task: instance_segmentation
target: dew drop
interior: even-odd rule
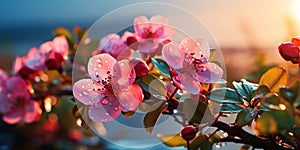
[[[82,96],[81,92],[80,94],[79,92],[79,96]]]
[[[198,42],[195,44],[200,45],[200,43]]]
[[[105,113],[106,116],[109,116],[109,113]]]
[[[99,59],[97,59],[97,62],[100,63],[102,61]]]
[[[84,90],[85,86],[84,85],[81,86]]]
[[[98,64],[98,67],[102,67],[102,65],[100,64]]]
[[[123,66],[126,64],[122,63],[119,65]]]
[[[83,95],[87,96],[88,94],[88,93],[84,91],[83,94]]]
[[[106,60],[105,59],[105,63],[108,63],[110,61]]]
[[[116,111],[120,109],[117,107],[114,108],[115,112]]]

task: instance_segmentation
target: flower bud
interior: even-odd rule
[[[292,40],[292,42],[298,46],[300,46],[300,36],[296,36],[298,37],[294,37]]]
[[[48,58],[45,63],[48,69],[51,70],[55,70],[60,68],[62,63],[63,63],[64,59],[63,58],[60,54],[55,52],[51,52]]]
[[[190,140],[194,139],[198,131],[194,126],[191,125],[189,126],[184,127],[181,131],[181,137],[186,140]]]
[[[145,61],[142,60],[137,58],[134,58],[130,60],[131,65],[133,65],[135,70],[136,76],[138,77],[142,77],[146,75],[147,73],[148,75],[149,69],[149,68]]]
[[[132,36],[129,36],[126,41],[126,45],[130,47],[131,47],[131,48],[136,50],[137,48],[137,41],[136,37]]]
[[[298,46],[294,43],[290,42],[285,42],[278,46],[278,49],[280,54],[285,60],[290,61],[295,64],[298,63],[299,55],[299,51],[300,51]]]

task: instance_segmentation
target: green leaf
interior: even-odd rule
[[[206,135],[202,134],[200,135],[199,135],[194,139],[190,142],[190,149],[192,150],[196,150],[200,148],[202,144],[203,145],[206,144],[208,141],[208,137]]]
[[[159,72],[166,76],[170,78],[170,76],[169,72],[170,68],[168,64],[163,60],[158,58],[151,58],[151,60],[153,64],[158,70]]]
[[[215,58],[214,57],[217,52],[217,50],[215,49],[210,49],[210,54],[209,61],[211,61]]]
[[[165,85],[162,83],[163,82],[152,75],[150,74],[148,74],[143,77],[139,79],[138,78],[138,82],[143,89],[147,91],[151,94],[153,94],[158,95],[165,96],[167,95],[167,91]]]
[[[135,111],[132,111],[124,112],[123,111],[121,112],[124,118],[131,118],[135,113]]]
[[[237,82],[233,81],[233,85],[237,91],[240,96],[244,99],[249,102],[255,95],[255,90],[257,89],[257,85],[249,82],[244,79],[241,79],[241,82]]]
[[[254,127],[258,134],[261,135],[270,135],[279,133],[282,130],[292,130],[290,129],[294,126],[295,120],[290,113],[290,112],[287,111],[271,110],[263,113],[262,114],[259,118],[256,119],[255,127]]]
[[[67,29],[63,27],[58,27],[54,32],[56,36],[64,35],[68,41],[70,45],[73,45],[74,44],[74,40],[70,31]]]
[[[214,143],[218,143],[219,142],[221,138],[219,134],[215,133],[211,136],[210,136],[209,140],[208,138],[209,142]]]
[[[243,104],[243,101],[235,91],[235,90],[228,88],[219,88],[214,90],[208,95],[208,97],[209,99],[216,102],[220,103],[224,103],[239,104]]]
[[[235,121],[236,124],[241,127],[247,125],[252,124],[250,123],[254,120],[257,115],[257,111],[255,109],[249,108],[245,108],[247,109],[244,109],[238,113],[238,114]]]
[[[170,147],[174,147],[185,146],[187,145],[186,140],[183,139],[180,134],[163,135],[162,135],[159,134],[157,135],[160,140],[161,141],[166,145]]]
[[[164,110],[168,107],[167,103],[164,101],[160,101],[158,102],[151,107],[146,115],[145,115],[143,123],[144,123],[144,127],[148,134],[151,135],[154,127],[159,118]]]
[[[183,110],[184,114],[188,120],[189,121],[195,123],[206,123],[212,121],[213,121],[214,118],[209,109],[207,109],[207,104],[206,104],[202,101],[191,99],[187,98],[189,99],[185,99],[185,100],[183,103]]]
[[[297,93],[296,92],[298,91],[293,91],[290,89],[282,87],[282,88],[279,89],[279,93],[282,98],[283,98],[292,105],[293,105],[297,97]]]
[[[240,107],[233,104],[224,104],[218,107],[213,111],[218,112],[225,113],[229,114],[228,113],[230,114],[231,113],[236,113],[240,112],[243,108]]]
[[[280,87],[283,87],[287,85],[288,74],[286,70],[286,69],[279,67],[273,67],[263,74],[261,78],[260,77],[259,85],[265,85],[269,88],[271,92],[278,92]]]
[[[261,87],[260,85],[256,91],[256,94],[260,96],[258,97],[262,97],[268,94],[269,92],[270,94],[270,92],[269,88],[265,85],[261,85]]]
[[[269,94],[271,95],[267,95],[261,102],[262,105],[268,108],[272,108],[272,104],[274,106],[278,106],[280,104],[280,100],[278,96],[275,94]]]

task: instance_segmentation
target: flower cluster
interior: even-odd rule
[[[35,94],[34,84],[36,84],[36,77],[43,78],[39,76],[44,74],[44,79],[46,81],[48,77],[44,72],[48,70],[56,70],[61,72],[63,64],[67,58],[69,51],[69,43],[64,35],[55,37],[52,41],[48,41],[40,45],[39,49],[35,48],[36,47],[31,48],[25,56],[16,58],[12,70],[12,76],[8,76],[6,72],[0,69],[0,112],[3,113],[3,120],[7,123],[11,124],[15,124],[19,122],[31,123],[38,120],[42,113],[41,105],[43,100],[47,95],[43,92],[41,97],[37,97]],[[41,90],[40,88],[35,90]]]
[[[152,94],[146,86],[142,82],[150,77],[153,79],[151,74],[152,70],[150,69],[153,64],[151,60],[162,56],[162,62],[167,64],[162,68],[155,66],[158,71],[163,68],[168,70],[166,73],[170,76],[173,84],[167,84],[155,85],[167,89],[168,94],[164,95],[167,99],[172,99],[173,92],[179,89],[188,91],[193,94],[197,94],[201,93],[201,83],[214,83],[221,79],[223,75],[223,70],[218,65],[208,62],[210,57],[210,50],[209,45],[204,39],[194,39],[188,38],[183,40],[180,45],[170,39],[175,31],[173,27],[169,26],[169,21],[165,16],[156,15],[149,19],[144,16],[139,16],[134,19],[134,33],[126,31],[122,36],[116,33],[109,34],[100,40],[98,48],[93,53],[87,64],[89,79],[82,79],[76,82],[73,87],[73,91],[75,98],[85,105],[89,106],[89,118],[98,122],[109,122],[115,119],[123,112],[136,111],[140,103],[146,99],[144,94]],[[169,103],[173,103],[168,110],[173,111],[179,104],[178,100],[170,100]],[[130,58],[134,50],[141,54],[141,58]]]

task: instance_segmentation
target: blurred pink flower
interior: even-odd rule
[[[121,38],[117,33],[115,33],[109,34],[102,38],[100,41],[98,49],[94,53],[93,51],[93,55],[102,54],[100,53],[105,53],[109,54],[116,59],[120,60],[123,59],[130,58],[132,53],[131,50],[131,49],[128,45],[127,47],[126,41],[129,36],[133,36],[134,34],[130,32],[126,31]]]
[[[185,88],[186,89],[193,94],[197,94],[201,91],[201,86],[198,82],[205,83],[213,83],[221,79],[223,72],[222,68],[215,64],[208,61],[210,54],[210,49],[208,44],[205,40],[199,39],[195,39],[195,40],[187,38],[182,41],[180,45],[174,42],[170,42],[164,45],[162,52],[163,57],[165,61],[169,64],[170,68],[170,74],[175,86],[181,89]]]
[[[30,99],[30,95],[29,90],[27,84],[25,80],[19,77],[11,77],[7,78],[2,78],[2,83],[0,89],[0,112],[3,113],[3,119],[6,123],[11,124],[15,124],[21,121],[23,121],[26,123],[31,123],[39,119],[40,116],[42,111],[41,110],[40,106],[37,102]]]
[[[69,52],[69,48],[68,43],[65,37],[66,36],[59,36],[50,41],[46,42],[42,44],[41,44],[39,49],[35,48],[31,48],[28,52],[26,56],[22,57],[17,57],[14,63],[13,68],[13,73],[16,74],[21,74],[22,77],[27,77],[31,74],[32,74],[36,71],[38,71],[43,70],[47,68],[51,70],[52,69],[59,69],[64,61]]]
[[[156,51],[159,47],[160,43],[164,40],[172,36],[175,30],[171,27],[169,25],[169,21],[166,17],[159,15],[154,15],[156,16],[152,16],[148,21],[148,18],[144,16],[139,16],[134,19],[134,28],[136,36],[136,39],[138,43],[138,50],[143,53],[152,53]],[[131,41],[135,41],[133,40],[131,39]]]
[[[136,74],[133,67],[127,59],[122,60],[117,62],[113,57],[108,54],[101,54],[90,57],[88,64],[88,72],[91,78],[92,79],[82,79],[76,82],[73,87],[73,91],[75,98],[85,105],[89,105],[89,116],[92,120],[100,122],[108,122],[113,120],[117,118],[122,110],[124,112],[132,111],[136,110],[143,98],[142,90],[137,84],[133,84],[136,78]]]
[[[294,37],[292,40],[292,42],[285,42],[278,46],[278,48],[279,52],[282,57],[283,58],[287,61],[291,61],[292,63],[296,64],[298,63],[300,68],[300,56],[299,58],[300,52],[300,48],[299,50],[300,42],[300,37]]]

